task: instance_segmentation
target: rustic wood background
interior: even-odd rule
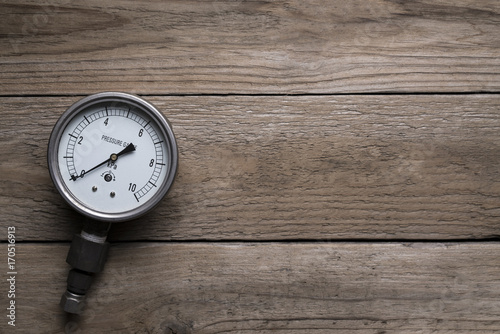
[[[4,264],[0,272],[1,308],[7,313],[7,226],[17,228],[16,328],[7,325],[7,318],[0,312],[1,333],[473,333],[500,332],[500,4],[497,0],[423,1],[360,0],[304,1],[131,1],[5,0],[0,3],[0,218]],[[67,206],[52,185],[47,169],[46,150],[51,129],[62,112],[81,97],[100,91],[123,91],[140,95],[154,104],[171,120],[179,143],[180,169],[174,188],[156,210],[140,220],[114,225],[110,234],[112,246],[106,267],[93,284],[84,314],[77,316],[64,315],[58,305],[70,266],[64,263],[72,235],[80,230],[83,219]]]

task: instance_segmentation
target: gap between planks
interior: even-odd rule
[[[439,95],[443,96],[464,95],[500,95],[500,91],[461,91],[441,92],[437,91],[421,92],[405,92],[382,91],[376,92],[328,93],[162,93],[164,94],[154,93],[148,94],[140,93],[135,95],[146,97],[326,97],[330,96],[334,97],[339,96],[432,96]],[[92,94],[69,94],[59,93],[57,94],[0,94],[0,98],[18,98],[22,97],[27,98],[55,98],[59,97],[63,98],[72,97],[84,97]]]

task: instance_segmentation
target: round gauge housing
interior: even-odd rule
[[[110,222],[116,222],[134,219],[146,213],[156,206],[172,186],[178,166],[178,152],[175,137],[169,122],[154,106],[137,96],[119,92],[104,92],[85,97],[68,108],[57,121],[51,134],[48,147],[48,165],[51,177],[56,187],[65,200],[77,211],[93,219]]]

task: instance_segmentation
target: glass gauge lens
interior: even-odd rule
[[[157,109],[143,99],[130,94],[109,92],[92,95],[77,102],[64,113],[54,127],[49,143],[48,160],[50,173],[55,185],[66,201],[78,211],[92,218],[107,221],[122,221],[136,218],[156,206],[168,191],[172,184],[177,170],[177,146],[173,132],[168,122]]]

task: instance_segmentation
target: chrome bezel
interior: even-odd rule
[[[145,214],[158,205],[159,203],[168,192],[173,184],[177,172],[178,162],[178,150],[176,140],[171,126],[169,122],[152,104],[137,96],[126,93],[116,92],[103,92],[88,96],[78,101],[71,106],[64,112],[56,123],[52,131],[49,141],[47,158],[50,175],[56,188],[69,205],[80,213],[92,219],[109,222],[118,222],[130,220],[137,218]],[[169,158],[169,163],[167,167],[167,176],[151,199],[132,210],[118,213],[109,213],[95,210],[87,206],[72,194],[66,186],[63,180],[59,169],[58,156],[58,152],[59,144],[65,129],[71,120],[83,110],[96,104],[103,103],[116,103],[127,104],[144,112],[153,120],[168,142],[167,145],[167,154]]]

